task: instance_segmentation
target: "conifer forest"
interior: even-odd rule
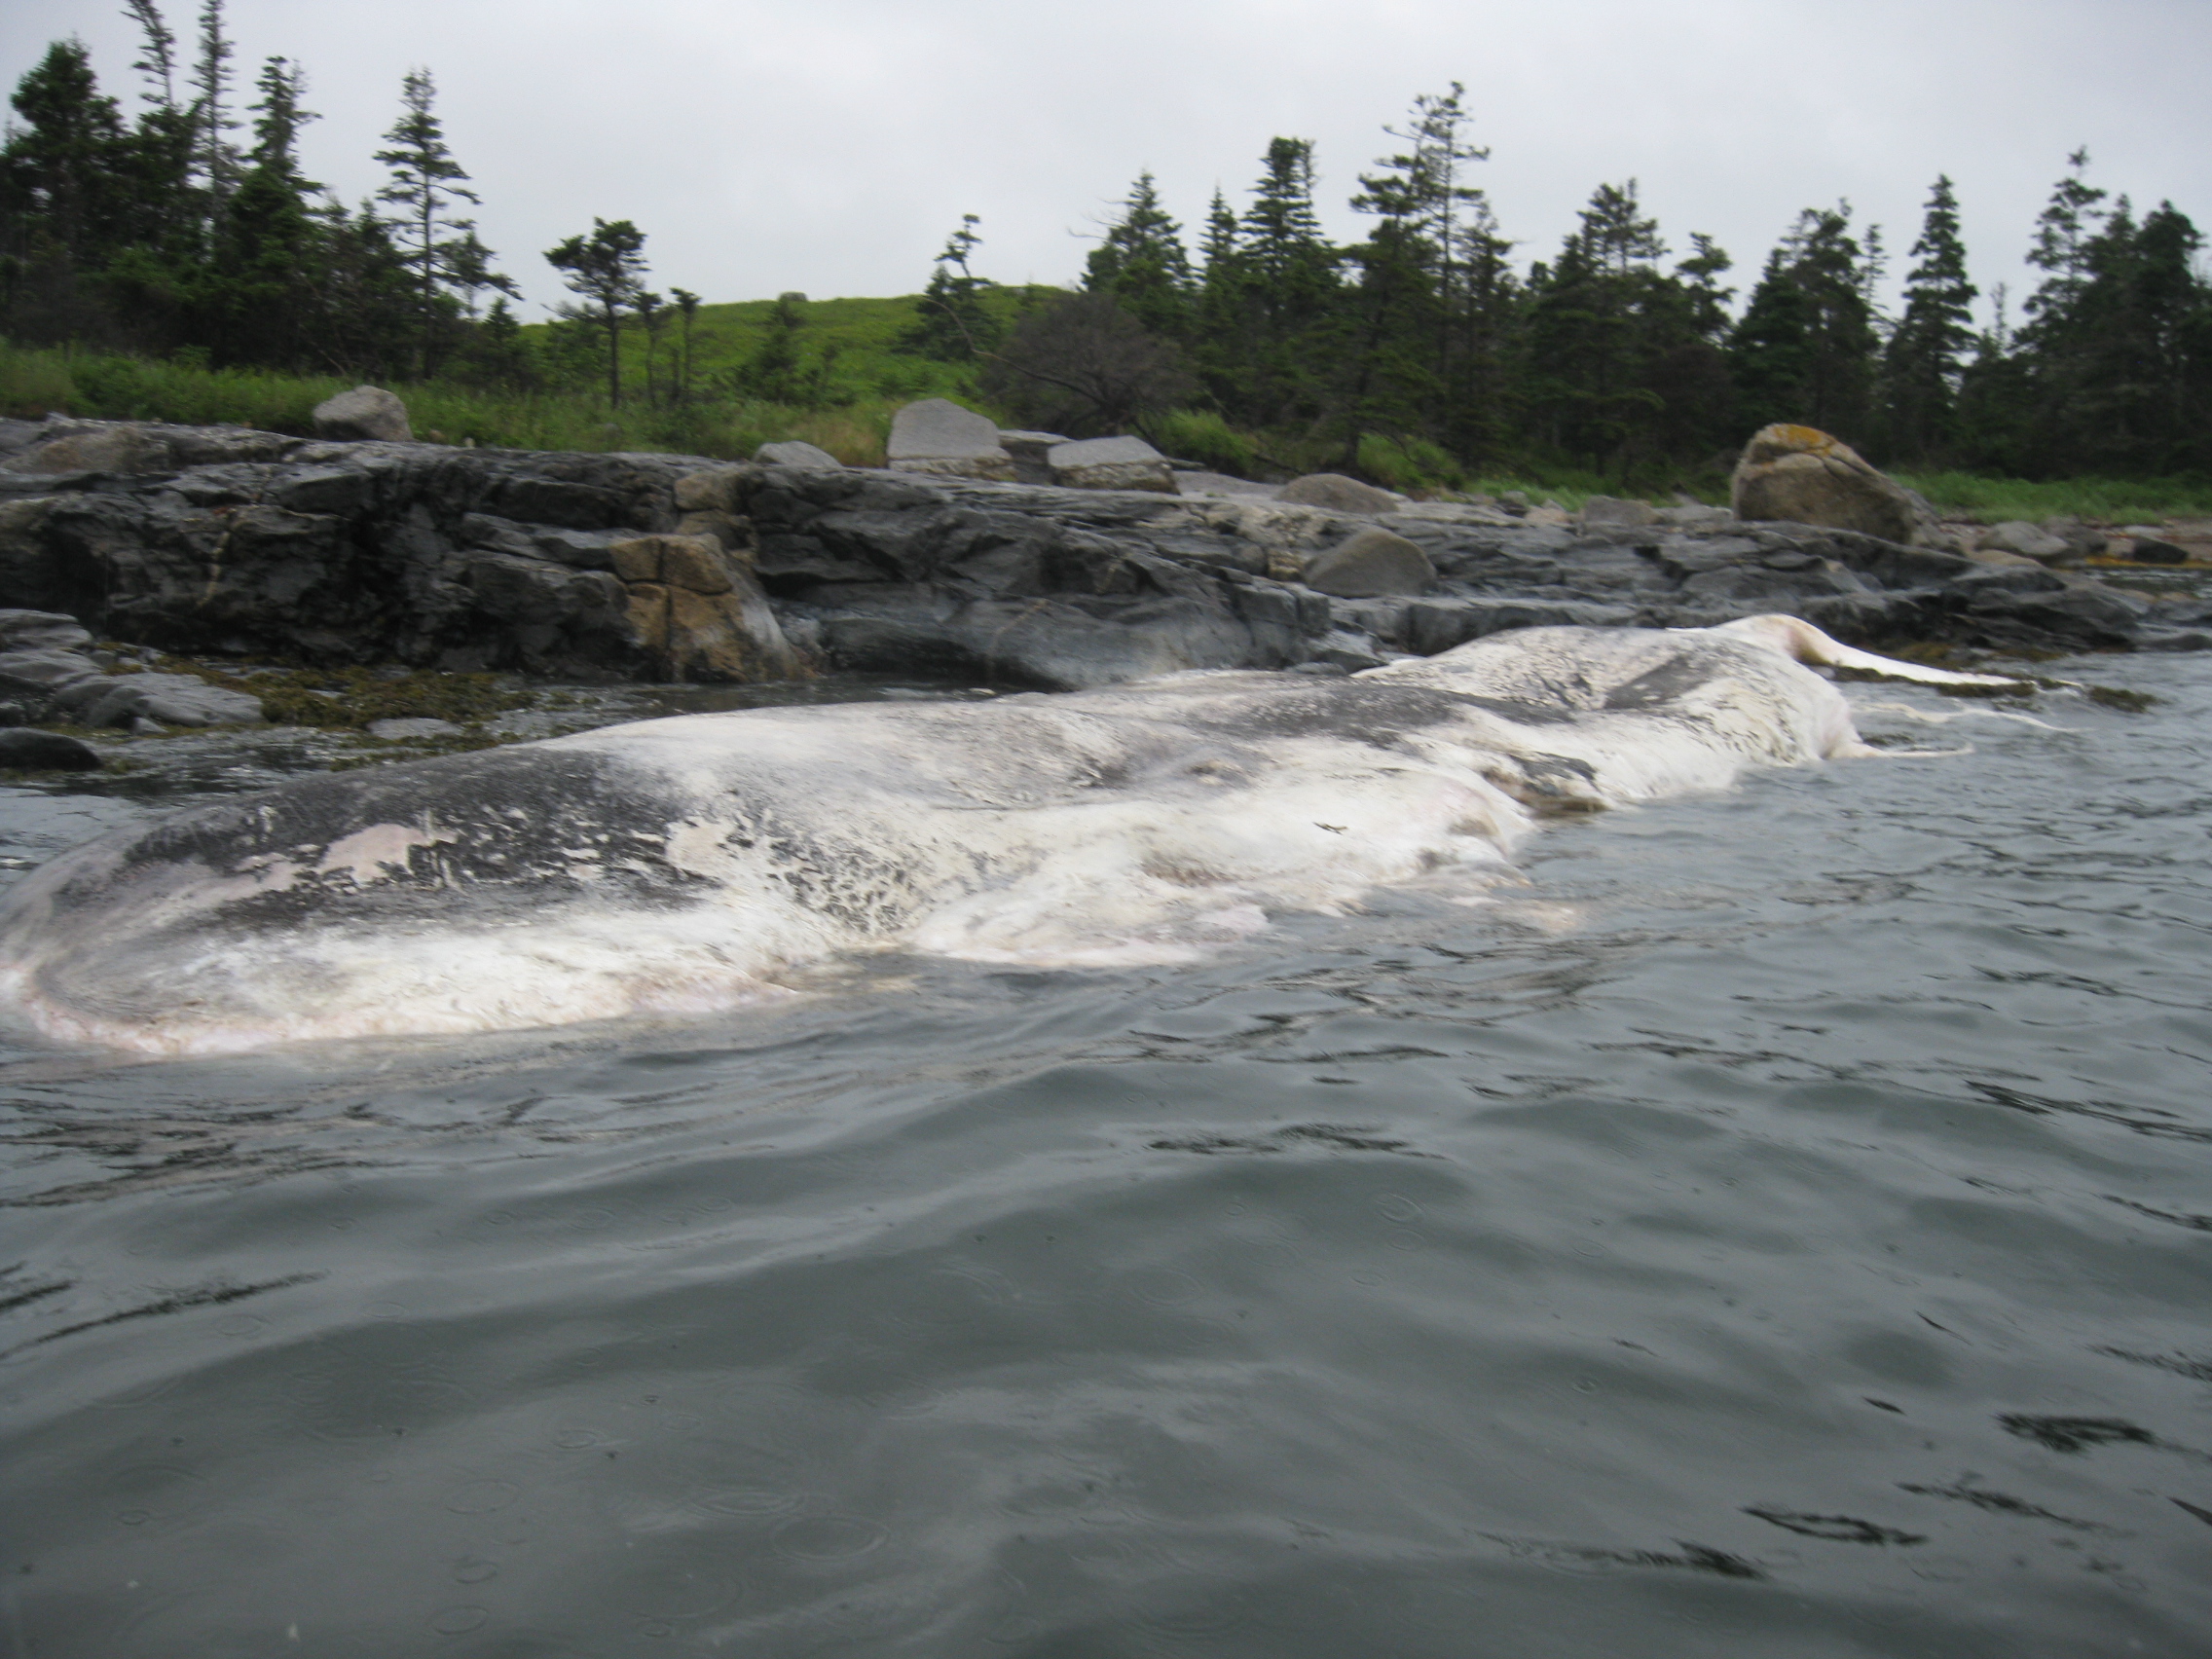
[[[2018,295],[1976,288],[1951,178],[1929,180],[1920,223],[1887,240],[1843,203],[1806,208],[1764,255],[1742,263],[1705,235],[1661,229],[1630,178],[1599,185],[1559,247],[1521,248],[1491,208],[1463,87],[1415,96],[1348,202],[1366,234],[1342,245],[1322,234],[1310,141],[1268,140],[1241,201],[1217,192],[1202,225],[1178,225],[1146,173],[1112,211],[1074,289],[1000,286],[988,276],[987,226],[965,218],[880,338],[836,342],[792,294],[773,309],[712,307],[682,287],[654,292],[645,231],[599,218],[557,246],[504,257],[549,262],[574,297],[550,323],[525,323],[500,255],[478,240],[476,186],[445,136],[430,70],[408,74],[374,155],[389,182],[350,207],[303,173],[298,137],[314,116],[306,71],[282,56],[240,66],[216,0],[181,35],[153,0],[127,0],[142,44],[128,92],[105,90],[83,44],[58,40],[17,81],[0,165],[0,336],[14,350],[61,348],[217,369],[456,385],[671,408],[749,396],[818,408],[942,388],[987,403],[1007,421],[1073,433],[1139,429],[1220,465],[1267,466],[1279,452],[1359,472],[1379,440],[1440,484],[1516,465],[1645,480],[1712,465],[1765,423],[1794,421],[1837,433],[1884,465],[2020,477],[2201,478],[2212,473],[2212,295],[2193,220],[2165,200],[2150,206],[2098,185],[2089,155],[2055,156],[2048,203],[2021,233],[2035,279]],[[761,313],[738,333],[709,325],[740,308]]]

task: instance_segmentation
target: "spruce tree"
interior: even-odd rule
[[[234,48],[224,29],[224,0],[204,0],[199,19],[199,53],[192,81],[197,130],[195,161],[205,201],[203,222],[211,232],[222,206],[238,183],[240,172],[239,153],[227,135],[240,125],[230,112],[229,97]]]
[[[488,271],[489,252],[475,238],[475,221],[453,212],[456,203],[481,204],[478,196],[466,186],[469,177],[451,154],[434,109],[435,88],[428,68],[417,67],[403,78],[401,118],[386,135],[389,147],[374,155],[391,172],[391,182],[378,193],[378,200],[401,209],[388,221],[398,249],[414,277],[418,329],[418,373],[429,374],[437,338],[453,312],[442,290],[449,286],[476,288],[504,285]]]
[[[207,347],[217,363],[300,367],[317,324],[324,248],[306,198],[321,187],[300,177],[295,148],[300,129],[317,117],[304,107],[305,75],[280,56],[267,60],[256,84],[261,97],[251,108],[258,112],[247,169],[220,209],[211,255],[185,282],[198,344]]]
[[[1558,258],[1532,285],[1528,323],[1530,403],[1549,444],[1601,469],[1623,474],[1645,461],[1698,447],[1710,423],[1713,374],[1701,329],[1700,301],[1679,276],[1658,270],[1668,248],[1641,203],[1637,179],[1597,188]]]
[[[1278,137],[1272,140],[1242,224],[1241,263],[1249,311],[1251,347],[1243,366],[1245,418],[1263,424],[1311,417],[1320,411],[1332,350],[1327,337],[1342,291],[1338,252],[1322,239],[1313,201],[1314,175],[1311,140]]]
[[[1883,367],[1884,429],[1890,454],[1918,461],[1948,452],[1956,440],[1956,397],[1968,351],[1975,340],[1971,308],[1979,291],[1969,279],[1954,187],[1948,176],[1939,176],[1930,191],[1921,234],[1909,252],[1916,263],[1905,277],[1903,310],[1886,350]]]
[[[147,77],[151,90],[142,95],[146,101],[171,110],[178,106],[175,94],[176,37],[153,0],[125,0],[126,15],[138,24],[141,32],[143,55],[130,65]]]
[[[994,284],[974,275],[970,260],[981,244],[977,214],[966,214],[935,261],[933,275],[922,295],[916,319],[900,338],[901,349],[951,362],[968,361],[986,353],[997,341],[998,331],[979,295]]]
[[[1161,207],[1153,175],[1147,170],[1135,180],[1117,219],[1108,228],[1099,246],[1087,257],[1084,288],[1110,296],[1148,331],[1174,339],[1189,333],[1194,282],[1179,225]]]
[[[1865,246],[1851,232],[1852,209],[1847,202],[1832,209],[1806,209],[1773,253],[1730,341],[1731,367],[1743,395],[1745,424],[1753,427],[1784,421],[1809,424],[1862,444],[1871,419],[1874,369],[1879,342],[1876,313],[1870,298]]]
[[[572,237],[545,253],[546,261],[566,274],[565,285],[588,303],[582,306],[563,306],[563,316],[592,325],[604,334],[610,407],[621,406],[620,340],[623,310],[634,305],[644,292],[644,236],[629,220],[608,222],[595,217],[592,235]]]

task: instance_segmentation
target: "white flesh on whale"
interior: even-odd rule
[[[982,704],[845,704],[672,718],[426,761],[311,778],[109,835],[60,857],[18,885],[0,911],[0,992],[43,1034],[161,1053],[225,1052],[297,1040],[529,1028],[639,1014],[706,1012],[787,993],[776,976],[841,951],[890,948],[1036,966],[1169,963],[1265,929],[1269,911],[1341,911],[1369,890],[1452,864],[1497,864],[1539,815],[1724,789],[1748,768],[1864,755],[1842,695],[1798,658],[1946,683],[1971,679],[1854,651],[1795,619],[1773,616],[1704,630],[1529,629],[1336,680],[1252,672],[1199,673],[1081,694],[1010,696]]]

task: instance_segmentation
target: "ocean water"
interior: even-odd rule
[[[1641,1659],[2202,1655],[2212,1641],[2212,659],[2140,656],[2048,666],[2159,699],[2132,714],[2064,692],[1989,706],[1881,684],[1849,688],[1884,758],[1759,774],[1733,791],[1548,827],[1489,890],[1382,892],[1357,916],[1300,918],[1195,967],[1041,974],[882,956],[819,970],[792,1004],[708,1018],[160,1062],[18,1043],[0,1051],[0,1652],[48,1659],[725,1654],[932,1659]],[[313,743],[267,734],[172,740],[163,760],[118,781],[0,789],[0,870],[17,872],[102,829],[320,761]]]

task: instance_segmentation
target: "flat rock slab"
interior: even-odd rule
[[[103,680],[96,695],[78,703],[78,718],[85,725],[129,727],[141,718],[164,724],[196,727],[262,724],[266,719],[265,708],[257,697],[216,686],[190,676],[145,673]]]
[[[946,399],[935,398],[908,404],[896,413],[885,449],[891,469],[949,476],[1014,481],[1014,460],[1000,444],[996,423]]]
[[[1417,595],[1427,591],[1435,583],[1436,571],[1427,554],[1416,543],[1380,528],[1361,531],[1308,563],[1303,579],[1307,586],[1335,597],[1353,598]]]
[[[1053,483],[1064,488],[1148,490],[1167,494],[1178,493],[1174,472],[1165,458],[1139,436],[1123,436],[1062,442],[1048,449],[1045,459]]]

